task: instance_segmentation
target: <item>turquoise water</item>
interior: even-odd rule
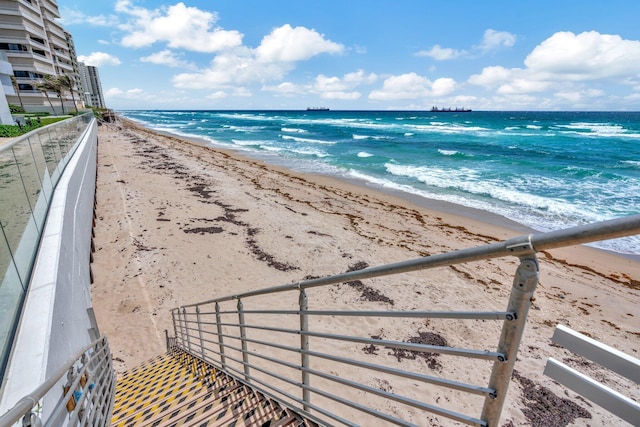
[[[287,166],[298,171],[320,173],[363,180],[375,185],[427,198],[441,200],[496,213],[539,231],[545,231],[640,213],[640,113],[588,112],[481,112],[459,113],[344,111],[122,111],[123,115],[154,129],[203,138],[215,146],[242,150],[244,154]],[[600,243],[599,247],[623,253],[640,255],[640,236]]]

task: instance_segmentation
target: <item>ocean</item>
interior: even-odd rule
[[[640,112],[490,112],[436,113],[424,111],[145,111],[120,111],[123,116],[151,128],[183,136],[203,138],[213,146],[239,150],[245,155],[302,172],[319,173],[363,182],[381,189],[447,202],[497,214],[538,231],[547,231],[640,213]],[[640,255],[640,236],[600,242],[593,246],[625,254]]]

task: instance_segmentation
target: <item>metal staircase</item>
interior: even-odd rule
[[[111,424],[118,427],[131,426],[193,426],[204,427],[227,426],[292,426],[311,425],[299,416],[270,399],[214,368],[201,360],[175,348],[151,360],[128,372],[118,380]]]

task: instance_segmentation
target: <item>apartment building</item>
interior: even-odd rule
[[[97,67],[84,65],[86,64],[79,62],[80,87],[84,88],[83,98],[85,105],[95,107],[106,108],[98,70]]]
[[[57,114],[74,110],[76,106],[81,107],[82,99],[79,94],[84,92],[80,87],[79,70],[71,35],[63,28],[57,20],[60,16],[56,0],[0,0],[0,51],[4,52],[13,69],[16,91],[15,95],[7,94],[9,104],[22,105],[26,111],[47,111]],[[73,96],[68,91],[64,91],[61,101],[54,92],[47,93],[49,99],[37,86],[43,76],[48,74],[54,76],[68,75],[77,84]]]

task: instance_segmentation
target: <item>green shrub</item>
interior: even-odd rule
[[[18,105],[10,104],[9,103],[9,107],[11,114],[20,114],[25,113],[25,111],[23,107]]]
[[[37,121],[33,120],[30,125],[26,124],[22,124],[21,126],[13,125],[0,125],[0,137],[17,137],[27,133],[41,126]]]
[[[69,116],[59,116],[57,117],[45,117],[41,118],[41,122],[42,126],[43,126],[58,122],[69,118]]]

